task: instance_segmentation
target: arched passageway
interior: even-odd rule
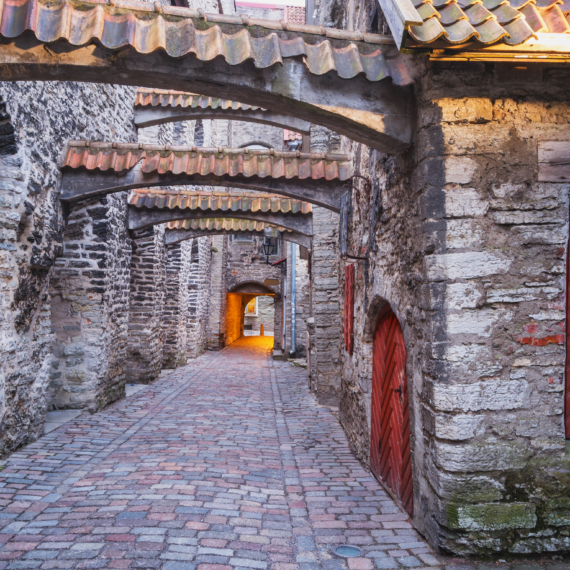
[[[260,283],[252,282],[245,282],[234,287],[227,293],[226,316],[226,344],[228,345],[245,336],[274,336],[276,316],[276,295],[280,301],[280,296],[276,294],[274,290]]]
[[[324,126],[391,155],[404,150],[411,144],[412,132],[411,78],[401,60],[393,39],[378,35],[329,30],[322,35],[312,26],[295,26],[312,39],[305,41],[302,33],[288,31],[274,21],[252,20],[261,34],[254,38],[246,20],[218,14],[203,15],[183,8],[137,3],[107,5],[86,3],[63,3],[56,12],[37,0],[18,1],[8,0],[3,5],[0,28],[6,41],[0,47],[0,68],[5,81],[38,80],[77,81],[175,89],[199,93],[272,109]],[[56,50],[45,48],[45,43],[61,40]],[[34,14],[33,18],[22,17],[27,10]],[[97,47],[91,44],[94,38],[98,40]]]

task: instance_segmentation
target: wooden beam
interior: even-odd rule
[[[128,230],[140,230],[154,225],[181,220],[194,219],[201,219],[224,218],[250,220],[263,222],[297,232],[312,238],[313,232],[312,214],[287,214],[279,212],[223,211],[219,210],[191,210],[175,208],[171,209],[152,209],[129,206],[128,211]]]
[[[165,245],[171,245],[189,239],[197,237],[221,235],[233,235],[259,237],[263,238],[266,237],[264,231],[254,231],[242,232],[223,230],[193,230],[177,229],[175,230],[167,230],[165,234]],[[277,238],[286,241],[300,245],[309,249],[311,248],[311,237],[305,235],[294,231],[287,231],[283,232],[278,232]]]
[[[241,189],[281,195],[301,200],[340,213],[340,197],[345,190],[343,186],[344,182],[339,180],[281,179],[235,176],[211,176],[163,174],[142,172],[141,167],[137,166],[131,170],[122,172],[78,169],[77,170],[65,169],[63,173],[60,199],[65,202],[74,202],[93,197],[138,188],[177,186],[214,186]]]

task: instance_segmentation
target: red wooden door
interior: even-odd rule
[[[406,362],[406,350],[402,330],[394,313],[389,310],[380,316],[375,333],[373,351],[372,423],[371,428],[371,468],[374,474],[384,482],[400,500],[408,514],[413,515],[413,495],[407,379],[405,370]]]
[[[567,439],[570,439],[570,269],[570,236],[567,247],[566,274],[566,318],[565,323],[566,347],[565,385],[564,410],[565,435]]]

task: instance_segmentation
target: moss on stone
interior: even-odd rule
[[[528,528],[533,528],[537,521],[535,504],[529,503],[493,503],[469,505],[454,503],[450,503],[446,509],[448,527],[452,529],[471,530],[498,530]]]

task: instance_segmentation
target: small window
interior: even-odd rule
[[[232,241],[235,242],[240,242],[245,244],[249,244],[253,243],[253,236],[249,235],[242,235],[238,234],[232,236]]]

